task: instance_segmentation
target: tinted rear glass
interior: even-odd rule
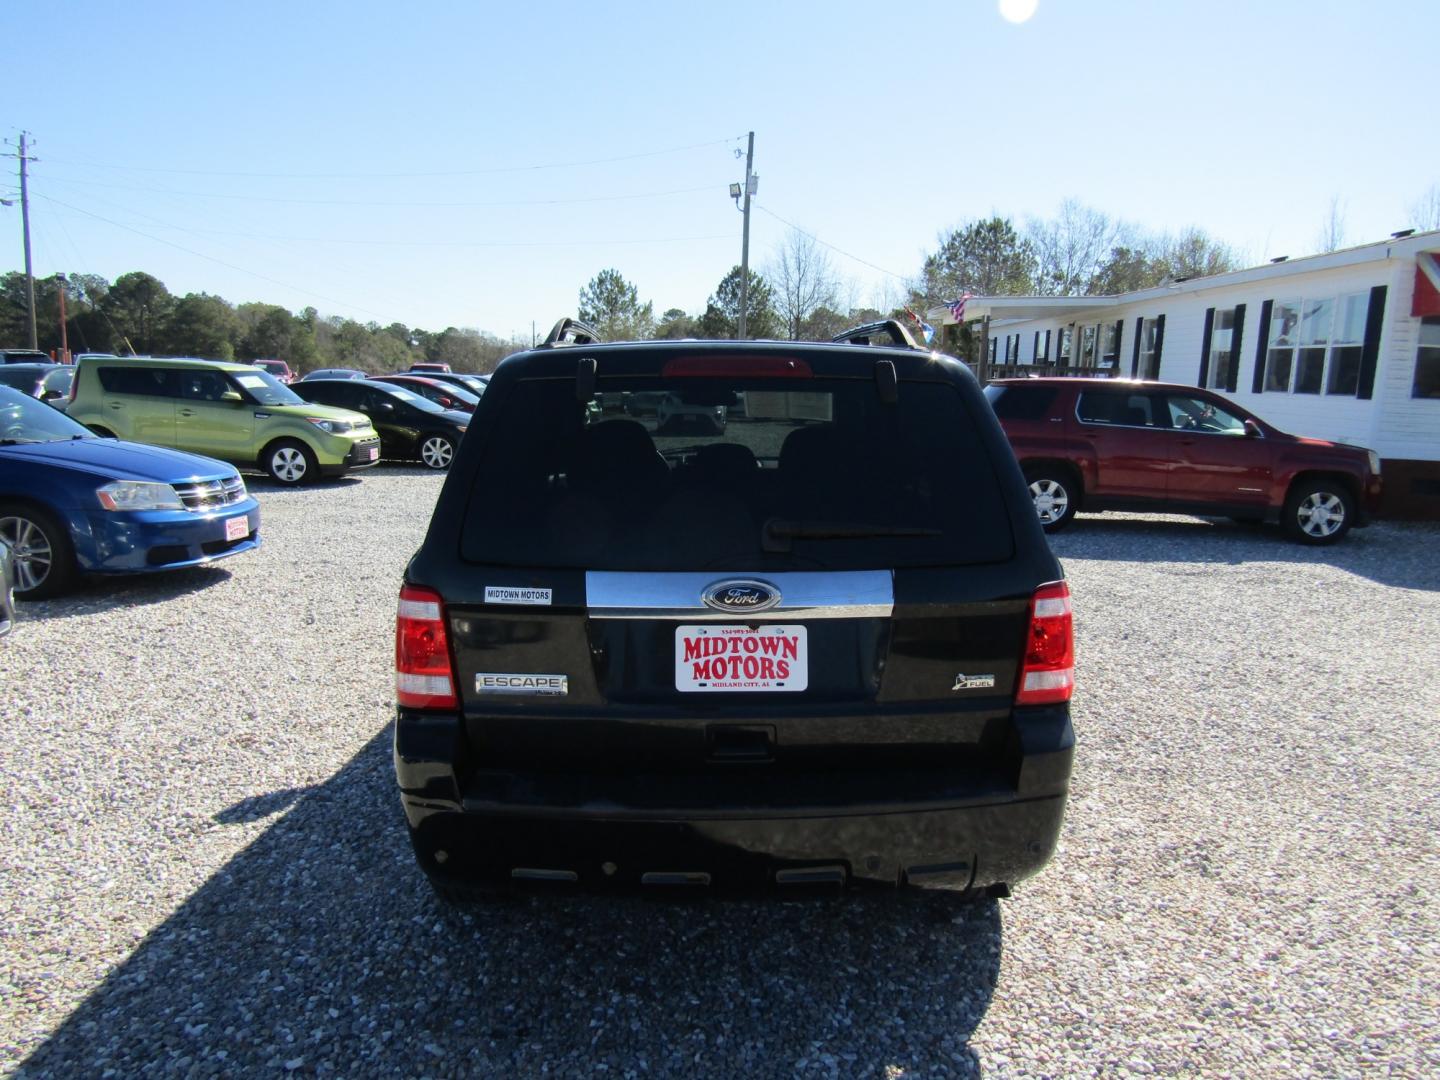
[[[991,463],[961,395],[947,384],[900,384],[898,405],[882,404],[874,380],[626,379],[623,391],[603,378],[589,406],[576,401],[574,379],[521,381],[509,387],[498,414],[487,418],[482,459],[466,514],[460,553],[466,561],[516,566],[622,570],[873,569],[994,562],[1013,555],[1013,536]]]
[[[171,369],[145,367],[140,365],[131,364],[122,366],[100,368],[98,373],[102,386],[106,392],[116,394],[173,397],[178,395],[179,386],[175,371]]]
[[[1003,420],[1039,420],[1047,416],[1057,393],[1055,388],[991,384],[984,391],[997,417]]]

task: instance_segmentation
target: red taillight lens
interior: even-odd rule
[[[1062,581],[1042,585],[1036,590],[1030,605],[1028,630],[1019,682],[1015,698],[1015,705],[1033,705],[1065,702],[1071,699],[1074,686],[1074,648],[1072,611],[1068,585]]]
[[[701,377],[724,378],[747,377],[782,378],[809,378],[813,376],[812,368],[806,360],[764,355],[758,356],[700,356],[678,357],[667,361],[662,368],[662,377]]]
[[[458,708],[448,645],[448,638],[444,617],[444,606],[439,594],[429,589],[405,585],[400,593],[396,627],[396,684],[397,702],[402,707],[425,708]]]

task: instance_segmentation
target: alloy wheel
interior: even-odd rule
[[[1346,514],[1344,502],[1338,495],[1330,492],[1316,491],[1306,496],[1298,505],[1296,512],[1299,529],[1308,536],[1317,539],[1330,537],[1340,530],[1345,521]]]
[[[287,446],[279,449],[272,455],[271,468],[276,478],[286,483],[296,483],[303,478],[307,470],[307,464],[303,452],[296,448]]]
[[[449,440],[440,436],[432,436],[424,441],[421,448],[421,454],[422,460],[427,467],[438,470],[448,468],[453,457],[453,448]]]
[[[0,538],[6,541],[12,549],[16,574],[16,586],[20,592],[28,592],[40,586],[50,574],[54,559],[54,552],[49,538],[41,528],[34,522],[22,517],[0,518]]]
[[[1039,479],[1029,484],[1029,488],[1037,514],[1042,524],[1051,524],[1064,518],[1069,505],[1069,496],[1064,486],[1058,482],[1050,479]]]

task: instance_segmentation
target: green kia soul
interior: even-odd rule
[[[190,359],[85,357],[78,361],[66,413],[98,434],[189,451],[224,460],[241,467],[258,467],[281,484],[294,485],[322,476],[338,476],[350,470],[378,463],[381,442],[368,417],[356,412],[306,402],[264,370],[247,364]]]

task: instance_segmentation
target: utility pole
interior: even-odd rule
[[[60,323],[60,352],[57,359],[62,363],[69,363],[66,305],[66,292],[68,281],[64,273],[56,274],[56,279],[59,287],[58,292]]]
[[[21,131],[19,138],[19,164],[25,273],[27,286],[29,343],[31,349],[38,349],[38,344],[34,282],[32,269],[31,248],[28,207],[27,164],[31,159],[26,154],[26,137],[28,133]]]
[[[748,145],[746,161],[743,214],[744,216],[743,229],[739,316],[738,323],[738,337],[742,339],[746,337],[748,294],[748,263],[751,199],[755,187],[752,170],[754,143],[754,134],[752,130],[748,135]]]

